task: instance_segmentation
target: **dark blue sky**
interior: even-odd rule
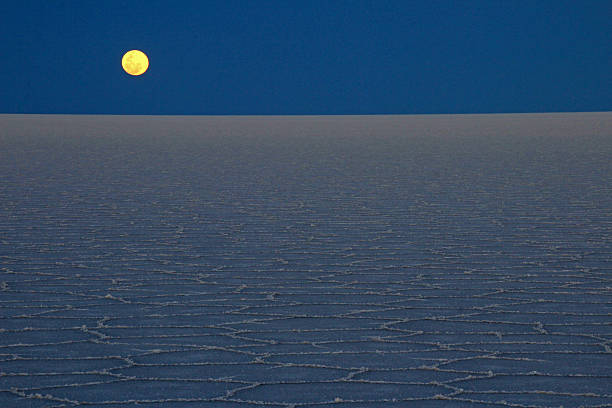
[[[612,110],[612,0],[396,1],[315,1],[233,1],[229,0],[191,1],[151,1],[23,0],[2,3],[0,7],[0,113],[214,114],[331,114],[524,112]],[[152,65],[142,77],[129,77],[119,65],[124,51],[135,48],[147,53]]]

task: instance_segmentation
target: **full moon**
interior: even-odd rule
[[[125,72],[133,76],[143,75],[142,74],[147,71],[149,64],[148,58],[145,53],[139,50],[131,50],[126,52],[122,59],[122,66]]]

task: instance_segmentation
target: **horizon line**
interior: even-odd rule
[[[491,112],[469,113],[377,113],[355,114],[254,114],[140,114],[96,113],[0,113],[0,116],[98,116],[114,116],[137,117],[361,117],[384,116],[471,116],[518,115],[552,115],[577,114],[612,113],[612,110],[596,110],[594,111],[553,111],[531,112]]]

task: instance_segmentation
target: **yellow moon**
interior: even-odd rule
[[[135,76],[141,75],[148,70],[149,62],[148,58],[145,53],[139,50],[130,50],[123,55],[122,62],[122,66],[126,73]]]

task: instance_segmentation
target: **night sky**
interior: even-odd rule
[[[312,1],[241,1],[221,0],[199,1],[76,1],[4,1],[0,7],[0,113],[181,114],[221,115],[487,113],[510,112],[552,112],[612,110],[612,0],[493,1]],[[141,77],[131,77],[122,70],[121,59],[125,51],[138,48],[148,54],[151,68]]]

